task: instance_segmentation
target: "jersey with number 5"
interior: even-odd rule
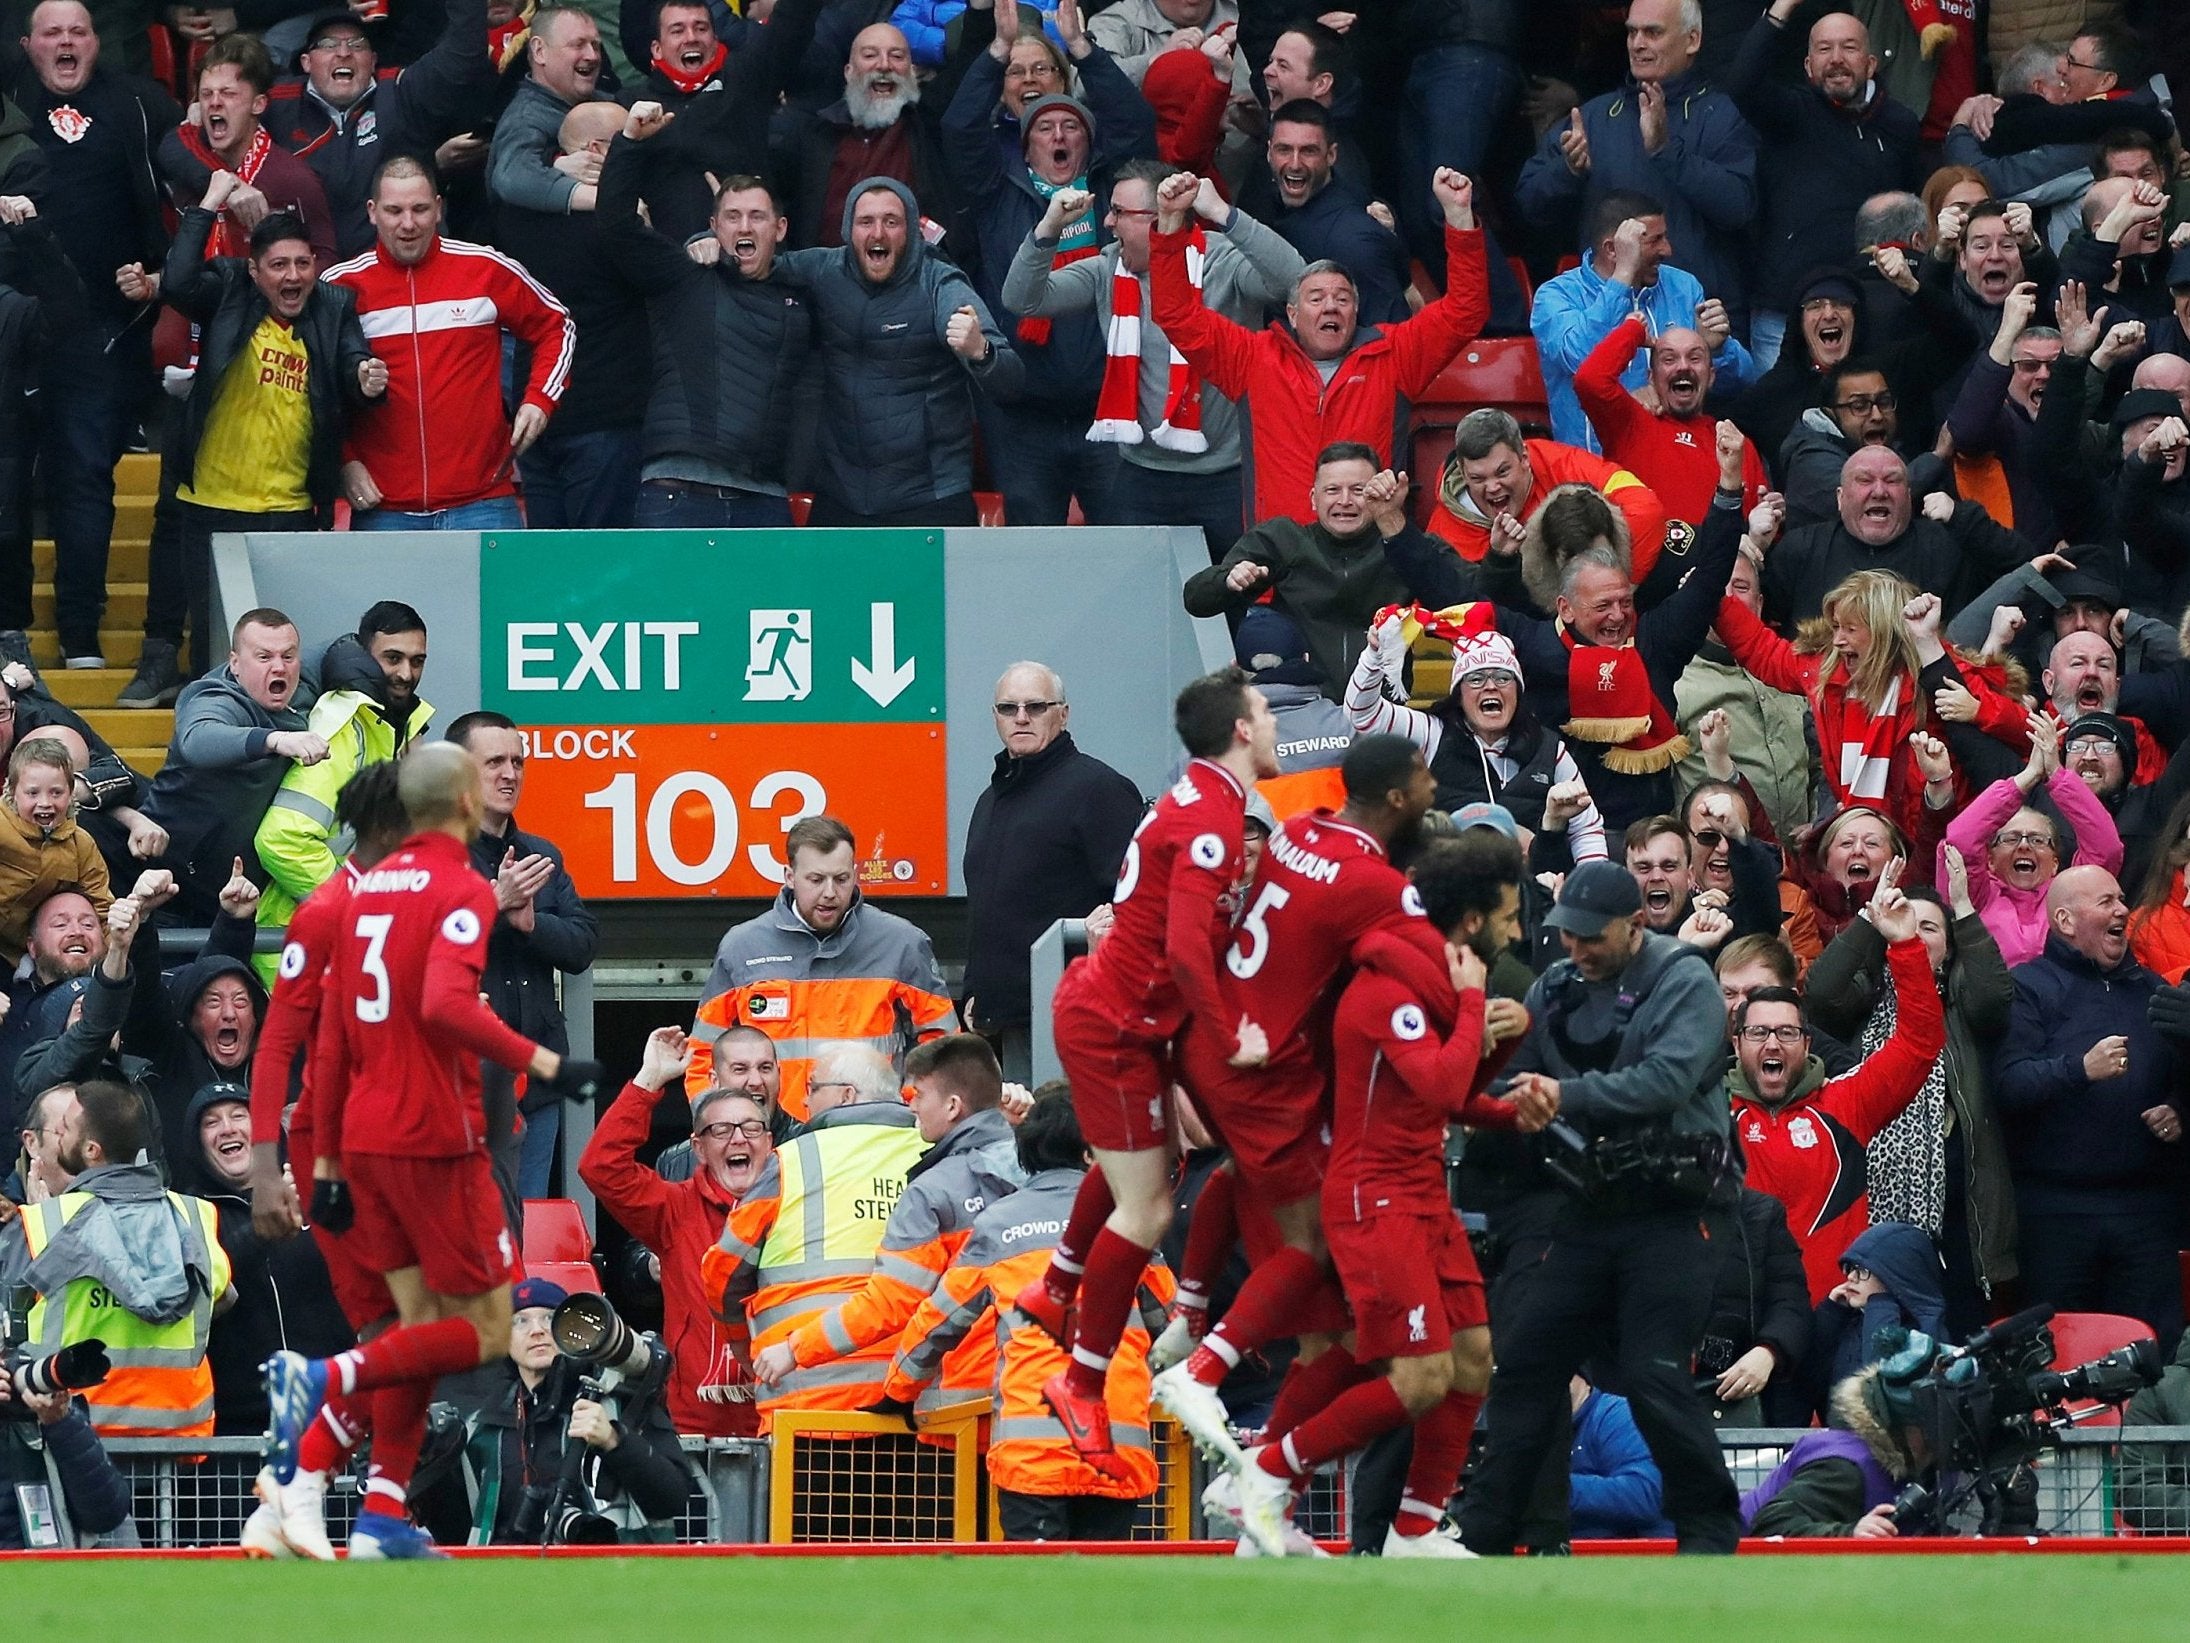
[[[1229,927],[1226,899],[1241,871],[1246,791],[1228,770],[1210,761],[1196,758],[1148,811],[1127,847],[1112,900],[1115,925],[1086,962],[1081,985],[1091,987],[1090,999],[1135,1032],[1163,1040],[1173,1036],[1187,1018],[1218,1020],[1226,1004],[1217,980],[1217,957]]]
[[[496,914],[494,889],[473,870],[464,844],[437,830],[416,835],[357,879],[331,955],[320,1012],[319,1052],[313,1059],[321,1134],[341,1138],[341,1153],[417,1157],[456,1156],[484,1150],[486,1137],[480,1090],[482,1058],[522,1072],[536,1046],[497,1019],[479,995],[489,938]]]
[[[1373,932],[1393,931],[1443,962],[1442,942],[1427,922],[1412,886],[1390,862],[1380,841],[1360,829],[1321,810],[1284,821],[1266,847],[1224,960],[1223,982],[1237,1010],[1261,1026],[1269,1039],[1270,1057],[1264,1077],[1289,1071],[1321,1081],[1326,1077],[1328,1021],[1344,968],[1355,961],[1356,945]]]

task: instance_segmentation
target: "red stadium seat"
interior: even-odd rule
[[[1549,434],[1549,408],[1536,345],[1531,337],[1481,338],[1467,345],[1413,402],[1409,428],[1410,476],[1416,481],[1415,522],[1425,524],[1460,420],[1481,407],[1503,410],[1514,417],[1528,434]]]
[[[573,1294],[581,1292],[602,1293],[603,1287],[596,1271],[590,1262],[546,1262],[537,1264],[527,1261],[525,1275],[557,1284],[566,1291]]]
[[[578,1205],[569,1199],[527,1199],[523,1206],[523,1257],[529,1270],[540,1263],[585,1262],[592,1256],[593,1244]]]
[[[1006,525],[1003,493],[992,491],[975,491],[979,524],[985,527]]]
[[[814,501],[813,493],[790,493],[788,500],[791,514],[795,525],[802,527],[807,526]]]
[[[2120,1315],[2100,1313],[2057,1312],[2050,1325],[2056,1349],[2050,1367],[2059,1370],[2076,1367],[2138,1340],[2153,1339],[2154,1331],[2140,1319]],[[2082,1426],[2120,1425],[2120,1406],[2096,1408],[2077,1422]]]

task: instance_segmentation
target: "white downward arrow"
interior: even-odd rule
[[[850,664],[854,683],[880,706],[889,706],[913,681],[916,670],[916,658],[909,657],[900,664],[895,659],[895,608],[893,603],[874,603],[870,605],[872,666],[855,657]]]

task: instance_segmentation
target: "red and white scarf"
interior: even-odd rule
[[[179,128],[178,135],[185,150],[212,171],[231,169],[243,184],[252,185],[274,146],[270,135],[263,124],[256,130],[240,161],[232,169],[212,147],[197,124],[186,120]],[[206,248],[206,257],[248,255],[248,232],[240,228],[225,210],[218,214]]]
[[[1144,341],[1141,282],[1119,262],[1114,271],[1110,316],[1106,332],[1106,360],[1096,417],[1086,436],[1090,441],[1131,444],[1143,442],[1139,389]],[[1161,448],[1182,453],[1204,453],[1209,446],[1201,425],[1201,379],[1167,337],[1168,378],[1162,418],[1145,436]],[[1185,258],[1189,281],[1198,299],[1202,294],[1207,248],[1203,230],[1197,223],[1190,232]]]
[[[1838,743],[1837,754],[1828,756],[1828,769],[1833,772],[1836,796],[1844,803],[1854,800],[1876,800],[1885,798],[1894,757],[1911,728],[1900,712],[1904,680],[1896,676],[1875,712],[1868,709],[1847,689],[1821,691],[1821,707],[1831,706],[1831,697],[1838,695],[1838,726],[1828,725],[1826,713],[1819,716],[1820,734],[1837,729]]]

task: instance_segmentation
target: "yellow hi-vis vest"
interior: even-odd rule
[[[780,1209],[755,1262],[759,1285],[747,1303],[754,1350],[786,1339],[807,1321],[825,1315],[866,1286],[890,1215],[903,1192],[907,1172],[927,1149],[907,1111],[885,1123],[865,1122],[824,1127],[799,1136],[774,1154],[780,1181]],[[878,1398],[896,1346],[894,1337],[828,1362],[793,1370],[758,1400],[764,1420],[778,1407],[848,1410],[862,1407]]]
[[[165,1197],[183,1219],[185,1240],[194,1234],[203,1241],[213,1279],[212,1292],[195,1295],[189,1313],[167,1325],[150,1322],[128,1311],[102,1283],[88,1276],[70,1281],[58,1299],[42,1295],[28,1316],[29,1356],[46,1356],[64,1346],[95,1338],[104,1341],[112,1368],[106,1379],[85,1392],[91,1423],[102,1437],[210,1436],[214,1429],[214,1381],[206,1355],[215,1299],[229,1287],[233,1269],[218,1240],[216,1208],[210,1202],[170,1192]],[[35,1261],[62,1227],[97,1200],[91,1193],[74,1192],[21,1209],[29,1256]]]

